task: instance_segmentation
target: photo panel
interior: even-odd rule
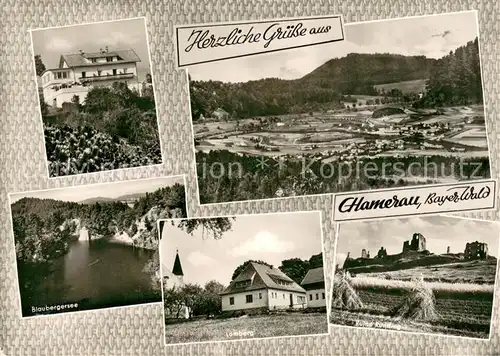
[[[190,26],[181,27],[187,34],[177,34],[179,57],[186,62],[200,204],[205,204],[372,190],[413,186],[432,186],[491,179],[491,171],[485,118],[477,14],[475,10],[462,12],[344,24],[341,38],[335,32],[328,43],[316,42],[311,30],[325,25],[312,18],[269,21],[264,28],[261,22]],[[309,46],[289,47],[288,33],[299,43],[306,40],[297,35],[296,27],[306,28],[305,35],[311,37]],[[267,40],[280,27],[284,29],[267,48]],[[238,53],[237,59],[229,57],[231,49]],[[239,32],[241,37],[231,37],[232,30]],[[198,40],[202,33],[207,41]],[[211,58],[209,63],[200,63],[207,58]],[[254,40],[259,32],[263,38]]]
[[[471,219],[442,215],[339,223],[335,256],[335,270],[331,294],[330,324],[337,326],[342,326],[471,338],[489,340],[491,332],[498,266],[500,223],[491,221]]]
[[[20,298],[21,316],[28,317],[136,305],[161,301],[161,285],[159,263],[157,219],[186,217],[185,184],[184,176],[164,177],[25,192],[9,194]]]
[[[128,19],[31,30],[34,74],[36,78],[41,116],[43,125],[48,174],[50,178],[72,175],[162,164],[162,155],[158,124],[146,22],[145,17]]]
[[[158,221],[160,234],[160,260],[162,281],[165,345],[238,340],[327,334],[329,330],[327,312],[327,293],[325,286],[321,211],[277,213],[162,220]]]

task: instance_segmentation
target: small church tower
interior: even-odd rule
[[[178,251],[177,249],[174,264],[172,269],[172,273],[176,276],[181,284],[183,283],[183,273],[179,255]]]

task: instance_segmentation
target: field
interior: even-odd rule
[[[494,288],[496,273],[497,261],[494,257],[489,260],[445,263],[383,272],[356,273],[355,277],[348,277],[349,284],[355,291],[362,303],[362,307],[348,308],[332,307],[330,318],[331,323],[350,326],[376,328],[404,331],[445,334],[488,339],[492,315]],[[435,301],[434,307],[412,304],[412,308],[433,308],[435,315],[429,318],[417,319],[397,317],[396,309],[404,304],[420,290],[415,281],[410,280],[417,276],[424,280],[423,284],[431,291]],[[372,268],[377,269],[376,265],[365,268]]]
[[[458,293],[436,293],[436,311],[439,317],[434,320],[425,322],[394,318],[390,316],[391,309],[402,302],[405,297],[404,293],[395,294],[396,290],[376,291],[368,289],[359,289],[358,294],[364,304],[364,308],[358,311],[351,311],[332,308],[330,319],[331,323],[351,326],[379,328],[405,331],[449,334],[480,338],[488,338],[490,327],[493,298],[493,293],[483,295],[473,300],[470,293],[467,297]]]
[[[357,275],[365,277],[391,278],[395,280],[408,281],[416,275],[420,275],[428,282],[456,283],[465,284],[472,284],[481,287],[485,284],[491,287],[495,281],[496,268],[497,260],[493,260],[450,263],[428,266],[424,266],[407,269],[376,273],[361,273]]]
[[[324,313],[312,313],[308,314],[298,313],[290,313],[292,314],[244,316],[239,318],[221,319],[199,320],[173,324],[167,324],[165,327],[165,336],[166,344],[186,343],[191,342],[216,341],[285,336],[324,334],[328,333],[328,326],[327,315]]]
[[[404,81],[392,83],[381,84],[373,86],[379,91],[383,89],[388,92],[392,89],[397,89],[401,90],[405,94],[414,94],[424,92],[426,87],[426,83],[427,79],[420,79],[418,80]]]

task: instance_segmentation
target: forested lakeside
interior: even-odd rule
[[[151,260],[143,269],[151,275],[152,283],[156,285],[155,276],[158,271],[157,253],[158,235],[156,220],[160,218],[177,218],[186,217],[185,186],[177,183],[137,197],[133,203],[118,201],[100,201],[74,202],[28,197],[22,198],[11,205],[13,228],[19,281],[22,293],[28,294],[47,274],[53,272],[53,262],[67,253],[72,242],[78,240],[83,228],[88,234],[89,243],[99,243],[105,241],[113,242],[116,235],[123,237],[116,243],[125,243],[134,247],[155,251],[151,256]]]

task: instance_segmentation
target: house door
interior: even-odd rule
[[[292,309],[293,305],[293,296],[290,292],[289,299],[290,297],[290,306]]]

